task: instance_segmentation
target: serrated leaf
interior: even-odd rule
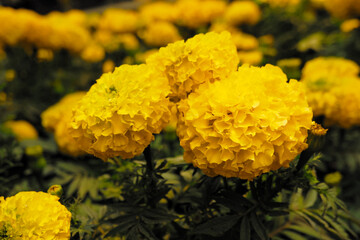
[[[331,226],[332,224],[332,226],[342,238],[343,239],[350,239],[344,228],[338,223],[333,219],[330,217],[326,215],[325,214],[324,218]]]
[[[248,216],[244,216],[241,221],[240,228],[240,239],[243,240],[250,240],[251,238],[251,231],[249,221],[250,220],[246,217]]]
[[[70,184],[66,193],[67,197],[69,197],[73,195],[78,188],[79,185],[81,180],[81,175],[76,175],[78,176],[75,176],[73,180]]]
[[[190,234],[202,234],[209,235],[215,237],[219,237],[221,236],[235,225],[241,217],[242,216],[234,215],[229,215],[231,216],[226,216],[216,217],[198,226],[190,232],[192,233]]]
[[[319,232],[319,227],[317,227],[315,228],[305,224],[300,224],[298,225],[292,225],[287,229],[291,229],[296,231],[300,233],[302,233],[307,236],[310,236],[317,239],[324,240],[331,240],[331,238],[330,238],[326,235],[320,231]]]
[[[135,216],[126,216],[126,218],[122,218],[122,221],[114,228],[109,231],[105,236],[105,237],[112,236],[116,236],[122,233],[126,233],[130,228],[134,229],[134,226],[137,225],[138,221]],[[129,233],[129,235],[131,231],[130,229]],[[133,230],[136,231],[136,230],[137,229]]]
[[[256,233],[259,237],[261,240],[265,240],[268,239],[268,238],[265,227],[263,225],[254,211],[250,213],[250,221],[252,226]]]

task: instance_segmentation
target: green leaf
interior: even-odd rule
[[[241,217],[242,216],[234,215],[229,215],[231,216],[226,216],[216,217],[198,226],[190,232],[192,233],[190,234],[203,234],[212,236],[216,237],[220,237],[221,236],[235,225]]]
[[[304,208],[308,208],[312,207],[315,203],[316,201],[318,196],[318,192],[316,190],[312,189],[310,189],[307,194],[304,200]]]
[[[134,228],[134,227],[138,222],[138,221],[135,216],[130,216],[126,215],[128,216],[122,216],[120,221],[120,218],[117,219],[120,223],[116,227],[112,229],[107,233],[105,237],[112,236],[116,236],[122,233],[126,233],[130,228]]]
[[[309,239],[299,234],[292,231],[286,230],[282,232],[281,233],[281,234],[286,236],[287,237],[292,240],[305,240]]]
[[[244,216],[241,221],[240,228],[240,239],[243,240],[250,240],[251,238],[251,231],[249,221],[250,220],[246,217],[248,216]]]
[[[69,186],[68,189],[66,193],[67,197],[68,197],[72,196],[77,189],[78,189],[81,179],[81,175],[77,175],[73,180]]]
[[[263,225],[254,211],[252,213],[251,211],[250,221],[252,226],[256,233],[259,237],[261,240],[265,240],[268,239],[265,227]]]
[[[338,223],[333,219],[327,215],[325,215],[324,218],[328,223],[334,227],[335,228],[340,237],[341,235],[342,239],[350,239],[344,228]]]
[[[139,230],[140,233],[146,237],[146,239],[153,240],[158,240],[158,239],[151,230],[146,227],[145,225],[139,224],[137,225],[139,226],[137,226]]]

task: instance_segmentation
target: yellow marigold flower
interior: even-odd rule
[[[160,49],[158,53],[150,56],[146,62],[158,71],[164,73],[167,77],[172,91],[170,95],[173,101],[185,98],[191,92],[198,88],[199,85],[205,82],[213,82],[220,79],[220,77],[226,76],[237,69],[238,57],[236,51],[236,47],[231,39],[231,35],[227,32],[218,33],[210,32],[206,34],[199,34],[185,42],[183,41],[178,41]]]
[[[106,60],[103,64],[102,67],[102,69],[103,73],[112,72],[114,70],[115,66],[114,60],[113,62],[111,59]]]
[[[135,11],[119,9],[112,8],[105,10],[105,11],[100,18],[98,27],[102,30],[106,30],[117,33],[120,33],[135,32],[137,28],[138,24],[138,15]]]
[[[177,16],[177,10],[174,5],[174,4],[167,2],[157,1],[159,2],[154,2],[146,4],[140,7],[139,10],[140,17],[144,22],[149,23],[155,21],[164,21],[173,22],[176,20]]]
[[[180,118],[177,131],[181,145],[184,149],[184,160],[201,169],[209,176],[221,175],[227,177],[237,177],[250,180],[263,173],[283,167],[289,167],[289,163],[302,151],[307,148],[306,141],[312,120],[312,112],[305,98],[305,93],[302,83],[292,79],[288,84],[286,76],[279,67],[268,65],[261,68],[244,65],[228,77],[214,83],[201,85],[197,91],[190,94],[186,100],[182,100],[179,105]]]
[[[70,134],[68,130],[71,122],[72,113],[72,109],[81,98],[85,96],[86,92],[76,92],[67,95],[61,99],[58,103],[50,107],[41,114],[42,123],[43,127],[49,131],[54,132],[55,138],[60,151],[65,154],[72,156],[78,156],[83,155],[86,153],[80,149],[75,141]]]
[[[157,22],[153,22],[146,26],[146,28],[138,32],[139,37],[143,39],[145,43],[149,46],[156,47],[166,46],[169,43],[171,43],[182,39],[176,27],[172,23],[168,22],[160,21],[162,22],[158,21]]]
[[[38,134],[35,128],[28,122],[24,120],[18,120],[16,121],[8,121],[4,123],[4,126],[12,130],[16,137],[19,141],[23,140],[32,139],[36,139],[38,138]]]
[[[120,47],[120,40],[119,35],[117,35],[107,30],[98,30],[94,33],[93,37],[94,41],[104,47],[107,52],[113,52],[119,49]]]
[[[328,125],[338,125],[344,128],[349,128],[353,126],[360,126],[360,96],[359,92],[360,86],[360,78],[354,78],[350,79],[347,79],[340,85],[331,89],[330,93],[332,96],[331,100],[326,102],[327,104],[324,112],[325,118],[325,123]]]
[[[345,20],[340,26],[341,31],[346,33],[349,32],[350,32],[355,29],[360,27],[360,20],[355,18],[353,19]]]
[[[222,16],[224,12],[226,7],[226,2],[219,0],[180,0],[175,3],[175,7],[178,12],[178,16],[177,22],[181,25],[194,29],[205,26],[213,20]]]
[[[233,2],[229,4],[224,14],[224,18],[227,23],[231,25],[251,24],[251,25],[255,24],[259,21],[261,17],[261,13],[260,9],[258,5],[252,1],[233,1]]]
[[[42,49],[38,49],[37,54],[37,59],[40,61],[51,61],[53,59],[54,55],[52,50],[48,49],[40,48]]]
[[[330,12],[332,15],[338,18],[345,18],[353,16],[358,16],[360,13],[360,2],[357,0],[333,0],[331,1],[324,1],[324,5],[326,10]]]
[[[360,125],[360,118],[359,109],[360,97],[356,90],[360,88],[360,81],[358,77],[360,68],[355,62],[346,59],[333,57],[321,57],[308,61],[303,68],[302,77],[301,81],[305,82],[307,93],[307,98],[309,103],[313,110],[315,116],[325,115],[325,122],[328,126],[334,124],[346,128],[356,125]]]
[[[261,51],[257,50],[252,50],[254,51],[239,51],[238,54],[239,60],[241,64],[245,64],[256,65],[260,64],[263,58],[263,55]]]
[[[30,146],[26,147],[25,151],[26,155],[31,156],[38,157],[42,155],[43,153],[43,149],[41,145],[33,145],[35,146]]]
[[[325,78],[328,76],[351,77],[355,77],[359,74],[360,68],[355,62],[350,60],[338,57],[319,57],[311,60],[306,63],[302,71],[302,79],[306,79],[306,81],[311,81],[309,80],[317,81],[321,78]]]
[[[61,185],[52,185],[48,190],[47,192],[52,195],[58,196],[59,198],[61,197],[63,193],[63,189]]]
[[[90,44],[86,46],[84,50],[82,51],[81,56],[82,59],[88,62],[98,62],[104,59],[105,55],[105,51],[103,47],[96,43],[90,43]]]
[[[262,2],[266,2],[267,3],[272,7],[288,7],[295,6],[300,5],[298,4],[302,1],[300,0],[262,0]]]
[[[11,197],[6,198],[0,197],[0,233],[2,229],[5,233],[5,236],[10,239],[43,240],[49,239],[66,240],[70,239],[70,229],[71,213],[58,201],[59,197],[42,192],[33,192],[21,192]]]
[[[119,39],[119,43],[123,45],[124,49],[129,50],[135,50],[139,48],[139,42],[135,35],[130,33],[126,33],[124,34],[120,34],[117,36]]]
[[[0,92],[0,103],[3,102],[5,102],[7,99],[7,94],[4,92]]]
[[[257,38],[252,35],[244,33],[238,31],[234,33],[232,33],[232,39],[236,46],[238,50],[252,50],[257,48],[259,44]]]
[[[332,173],[326,174],[324,179],[325,183],[326,183],[330,185],[338,185],[340,182],[342,178],[342,177],[341,173],[337,171],[338,172],[334,172]]]
[[[8,83],[9,82],[13,81],[16,76],[16,71],[13,69],[9,69],[5,71],[5,79]]]
[[[169,100],[167,97],[169,93],[169,87],[166,79],[162,74],[152,67],[143,64],[141,65],[123,65],[115,69],[113,73],[104,73],[91,88],[84,98],[82,98],[74,110],[70,132],[80,147],[87,152],[105,160],[112,157],[119,156],[123,158],[131,158],[142,153],[145,148],[154,138],[152,133],[159,133],[166,125],[170,119]]]

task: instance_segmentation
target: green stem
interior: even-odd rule
[[[151,152],[151,148],[149,144],[145,149],[143,153],[146,161],[146,170],[148,174],[151,174],[153,172],[154,168],[154,163],[152,159]]]
[[[309,160],[313,154],[313,152],[308,149],[304,151],[300,154],[300,155],[298,163],[296,167],[296,170],[299,171],[304,167]]]

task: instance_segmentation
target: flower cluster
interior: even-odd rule
[[[187,162],[191,162],[209,176],[222,175],[228,177],[237,177],[250,180],[263,173],[283,167],[288,167],[290,162],[303,150],[307,147],[306,140],[308,135],[307,130],[311,128],[312,112],[305,98],[305,93],[302,83],[292,80],[288,84],[286,75],[279,68],[270,65],[260,68],[244,65],[229,76],[211,84],[202,84],[197,91],[190,94],[187,100],[183,100],[179,104],[180,119],[177,131],[180,139],[180,143],[184,150],[184,158]]]
[[[309,61],[305,65],[302,71],[302,80],[306,85],[308,101],[313,110],[315,116],[325,116],[326,125],[338,125],[345,128],[360,124],[360,116],[359,111],[360,107],[360,97],[357,90],[360,88],[360,80],[358,76],[360,68],[355,62],[346,59],[334,57],[320,57]]]
[[[160,49],[158,53],[151,55],[146,62],[153,68],[160,72],[165,73],[169,82],[171,89],[170,97],[175,100],[186,98],[188,94],[197,89],[199,85],[205,82],[213,82],[220,79],[220,77],[227,76],[233,71],[235,71],[238,63],[238,58],[235,44],[232,42],[230,33],[224,31],[220,34],[212,32],[205,34],[199,34],[185,42],[179,41]]]
[[[58,201],[59,197],[43,192],[20,192],[14,196],[6,198],[0,197],[0,231],[5,232],[5,236],[11,239],[44,240],[47,239],[68,240],[70,237],[70,227],[71,213]]]
[[[176,27],[172,23],[164,21],[159,21],[155,22],[150,23],[152,24],[147,25],[145,29],[141,30],[140,30],[138,34],[140,38],[142,38],[147,45],[150,46],[158,47],[165,46],[169,43],[171,43],[182,39]]]
[[[225,13],[224,16],[225,21],[229,24],[232,25],[251,24],[251,25],[255,24],[259,21],[261,16],[261,12],[259,6],[255,3],[251,1],[233,1],[227,8]]]
[[[117,68],[111,73],[107,73],[103,74],[80,101],[74,110],[70,129],[70,133],[81,149],[104,160],[112,157],[119,156],[123,158],[131,158],[142,153],[146,146],[148,146],[153,139],[153,133],[159,133],[166,125],[170,119],[169,100],[167,97],[169,93],[169,87],[166,78],[160,73],[153,68],[143,64],[144,65],[123,65]]]
[[[84,95],[85,97],[86,92],[77,92],[75,93],[69,94],[64,97],[56,104],[50,107],[41,114],[42,122],[43,127],[49,131],[54,133],[57,144],[61,152],[69,155],[74,156],[84,155],[86,153],[79,148],[69,133],[68,130],[72,115],[72,108]]]

